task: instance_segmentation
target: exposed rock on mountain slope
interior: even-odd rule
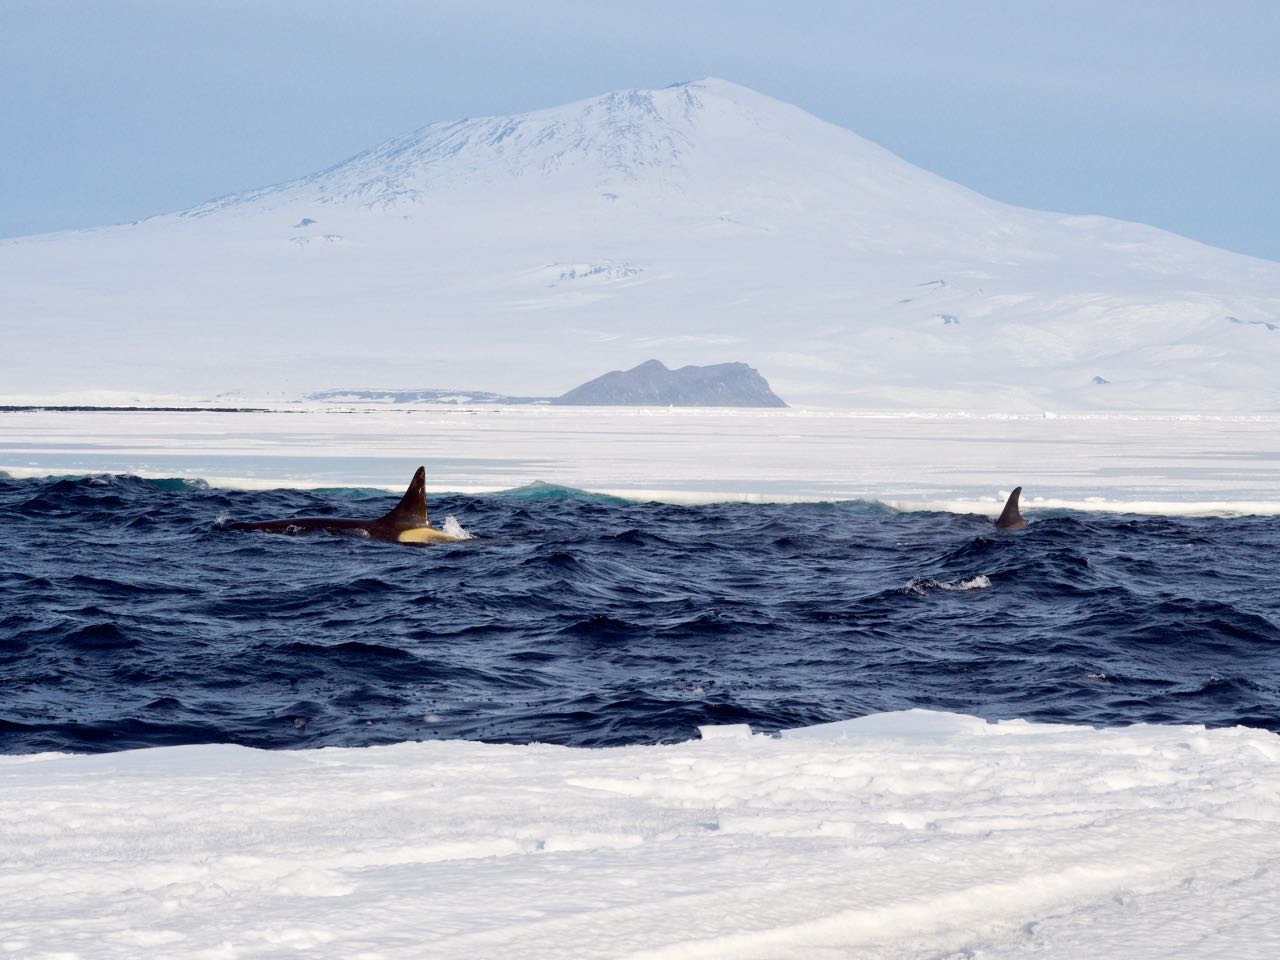
[[[774,393],[758,371],[744,363],[736,362],[702,366],[686,366],[673,371],[657,360],[649,360],[627,371],[613,371],[577,387],[551,402],[558,405],[588,405],[592,406],[653,405],[719,407],[787,407],[786,403]]]

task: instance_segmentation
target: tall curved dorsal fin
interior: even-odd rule
[[[1022,489],[1020,485],[1014,489],[1008,498],[1000,516],[995,522],[996,528],[1017,529],[1027,526],[1027,522],[1021,515],[1019,509],[1019,500]]]
[[[425,468],[419,465],[399,504],[378,521],[392,526],[397,529],[408,529],[428,526],[429,522],[425,494]]]

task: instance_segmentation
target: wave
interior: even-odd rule
[[[270,747],[355,745],[440,736],[589,745],[683,739],[705,722],[746,722],[763,731],[915,706],[1070,723],[1189,722],[1280,726],[1280,604],[1269,576],[1280,540],[1280,520],[1046,513],[1022,532],[997,532],[984,516],[893,510],[871,502],[669,504],[628,500],[545,484],[496,493],[433,495],[434,516],[478,536],[466,549],[413,549],[347,537],[293,538],[219,533],[212,518],[376,514],[395,503],[396,490],[353,506],[351,493],[279,488],[251,491],[96,474],[82,479],[0,480],[0,666],[8,682],[0,711],[0,750],[110,750],[132,745],[220,740]]]
[[[1003,496],[942,499],[923,497],[909,500],[890,493],[856,498],[838,498],[770,492],[642,488],[578,488],[562,484],[537,481],[511,488],[466,488],[430,492],[432,499],[449,496],[491,497],[524,501],[553,501],[607,505],[657,503],[680,506],[706,506],[718,504],[792,505],[887,514],[910,513],[997,516],[1003,505]],[[374,499],[403,491],[403,484],[334,486],[323,481],[291,478],[271,479],[223,477],[213,478],[158,476],[134,473],[51,472],[43,469],[10,467],[0,473],[0,483],[24,483],[54,479],[98,485],[141,484],[158,490],[295,491],[344,500]],[[1023,496],[1022,508],[1028,519],[1037,520],[1074,515],[1117,514],[1154,517],[1280,517],[1280,500],[1187,499],[1172,500],[1113,498],[1102,496],[1075,497]]]
[[[340,499],[360,500],[380,497],[384,497],[391,492],[390,488],[383,488],[367,486],[319,486],[299,485],[291,487],[287,484],[281,484],[280,489],[305,489],[318,495]]]
[[[911,581],[904,587],[904,592],[920,596],[924,596],[932,590],[939,590],[949,592],[963,592],[988,589],[993,585],[987,576],[979,574],[969,578],[950,582],[941,581],[931,578],[918,578]]]
[[[620,495],[581,489],[559,484],[536,481],[515,488],[493,491],[487,495],[511,500],[540,501],[579,502],[612,505],[643,501],[643,496],[630,498]]]

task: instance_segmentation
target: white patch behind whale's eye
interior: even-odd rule
[[[462,540],[474,539],[474,536],[464,529],[458,520],[454,516],[450,515],[446,517],[441,529],[442,532],[451,537]]]

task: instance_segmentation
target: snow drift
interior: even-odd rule
[[[1085,957],[1167,958],[1274,957],[1280,941],[1275,891],[1280,873],[1280,738],[1260,730],[1146,726],[1101,730],[910,711],[794,731],[772,740],[739,728],[708,728],[703,740],[663,746],[591,750],[439,741],[378,748],[267,752],[224,746],[188,746],[103,755],[0,756],[0,947],[18,956],[224,958],[290,954],[356,958],[740,958]]]

